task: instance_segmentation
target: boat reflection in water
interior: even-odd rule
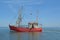
[[[10,40],[39,40],[40,34],[40,32],[10,32]]]
[[[39,39],[40,35],[40,32],[31,32],[29,33],[28,34],[28,40],[41,40]]]

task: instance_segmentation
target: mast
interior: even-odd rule
[[[21,7],[18,12],[18,18],[16,24],[19,28],[20,27],[22,22],[22,7]]]
[[[36,21],[38,24],[38,17],[39,11],[37,9],[36,17]]]

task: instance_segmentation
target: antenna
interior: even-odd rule
[[[37,9],[36,17],[36,21],[38,24],[38,17],[39,11]]]

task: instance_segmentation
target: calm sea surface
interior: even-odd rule
[[[0,40],[60,40],[60,28],[43,28],[43,32],[14,32],[9,30],[9,28],[3,28],[5,27],[1,28],[0,29]]]

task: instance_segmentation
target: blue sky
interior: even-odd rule
[[[43,25],[43,27],[60,27],[60,0],[0,0],[0,27],[8,27],[9,24],[15,24],[16,19],[17,21],[18,12],[19,8],[23,5],[23,11],[22,9],[23,19],[23,24],[27,24],[29,22],[34,20],[34,22],[36,17],[37,11],[38,10],[39,10],[38,17],[39,17],[38,21],[40,22],[38,23]],[[32,15],[29,14],[32,13]],[[32,16],[32,17],[31,18],[31,16]]]

